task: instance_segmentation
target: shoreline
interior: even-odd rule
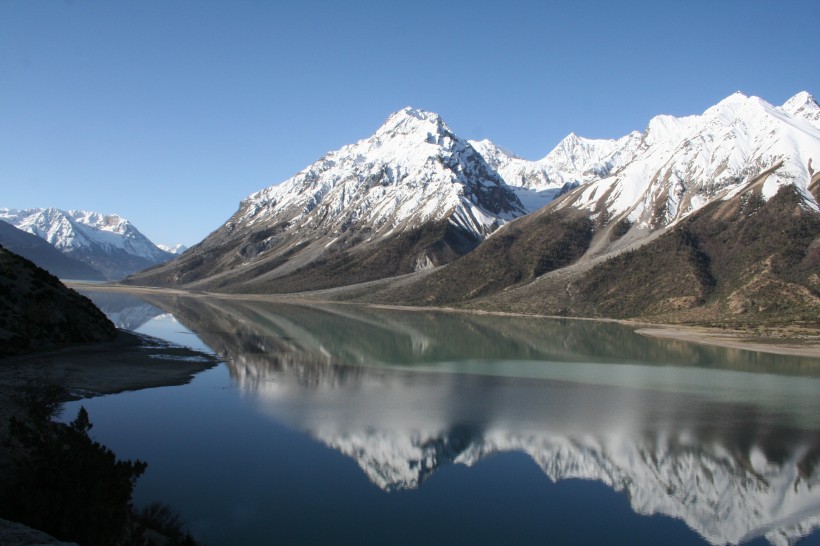
[[[61,380],[72,394],[70,399],[77,400],[82,398],[162,386],[174,386],[188,383],[198,373],[216,366],[220,361],[215,355],[211,355],[118,328],[117,336],[109,341],[65,346],[51,350],[12,356],[0,359],[0,387],[18,384],[36,373],[47,373],[49,377]]]
[[[654,325],[639,327],[634,332],[646,336],[722,347],[741,350],[755,351],[781,355],[808,357],[820,359],[820,340],[814,339],[762,337],[752,337],[741,331],[728,330],[682,325]]]
[[[614,322],[633,328],[636,333],[652,337],[735,349],[820,359],[820,329],[806,329],[803,337],[795,337],[794,332],[771,329],[782,332],[780,336],[765,336],[739,330],[677,324],[652,323],[643,321],[606,318],[558,316],[432,306],[428,307],[365,303],[325,300],[301,296],[297,294],[228,294],[180,289],[124,285],[118,284],[65,281],[66,285],[72,288],[128,293],[214,298],[231,300],[262,301],[309,305],[331,304],[336,305],[355,305],[412,312],[430,311],[523,317],[539,319],[551,319]]]
[[[114,340],[84,344],[73,344],[43,351],[0,358],[0,441],[7,440],[12,416],[27,421],[32,419],[16,399],[22,388],[53,383],[66,389],[67,393],[59,399],[61,406],[65,402],[129,391],[168,386],[177,386],[189,383],[196,374],[216,366],[222,361],[215,356],[169,343],[165,341],[125,330],[118,329]],[[41,544],[75,544],[58,540],[34,528],[0,518],[0,543]],[[14,472],[15,460],[11,450],[0,450],[0,483],[4,483]]]
[[[184,385],[190,382],[196,374],[216,366],[222,361],[218,357],[124,330],[118,330],[117,336],[112,341],[64,346],[53,350],[23,354],[0,359],[0,436],[4,437],[9,418],[19,412],[13,398],[18,389],[30,382],[47,381],[55,382],[65,387],[69,394],[63,402],[149,388]],[[3,462],[0,456],[0,467]]]

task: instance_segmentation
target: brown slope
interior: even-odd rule
[[[519,219],[504,226],[474,250],[443,268],[414,281],[399,284],[359,298],[364,301],[424,305],[458,304],[484,296],[498,293],[511,287],[529,282],[543,274],[567,266],[581,257],[588,250],[593,234],[593,222],[584,214],[572,209],[553,210],[549,208]]]
[[[445,220],[403,230],[393,235],[370,240],[370,230],[352,228],[339,237],[316,236],[303,241],[298,234],[285,233],[279,226],[230,238],[223,228],[177,259],[128,278],[123,283],[181,287],[239,293],[287,293],[338,287],[411,273],[421,268],[438,266],[451,261],[476,247],[478,239]]]
[[[753,189],[726,201],[717,201],[703,208],[656,239],[635,250],[623,253],[572,275],[548,277],[508,293],[499,293],[471,304],[477,307],[492,307],[527,312],[622,318],[646,318],[658,321],[749,325],[806,323],[813,326],[820,325],[820,214],[807,208],[794,187],[786,186],[767,202]]]

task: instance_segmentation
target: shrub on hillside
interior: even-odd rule
[[[85,409],[81,407],[75,420],[68,427],[45,420],[23,420],[13,417],[10,422],[7,446],[13,454],[14,462],[13,472],[0,493],[0,514],[4,518],[20,522],[48,533],[62,540],[74,541],[86,546],[118,544],[123,537],[131,512],[131,494],[137,478],[145,471],[146,463],[140,461],[118,460],[113,452],[90,438],[88,432],[92,427]]]

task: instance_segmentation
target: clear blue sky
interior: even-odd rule
[[[698,113],[737,90],[779,105],[801,89],[820,95],[820,1],[752,1],[624,2],[338,1],[77,0],[73,1],[2,0],[0,12],[0,208],[52,207],[121,213],[156,243],[196,243],[227,220],[247,194],[285,180],[329,151],[370,135],[392,112],[409,105],[439,113],[459,136],[473,139],[488,138],[525,158],[540,159],[569,132],[592,138],[614,138],[645,127],[651,117],[661,113],[684,115]]]

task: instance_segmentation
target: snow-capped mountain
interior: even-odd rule
[[[625,218],[641,229],[653,229],[670,225],[715,200],[729,198],[753,183],[762,197],[767,200],[782,186],[792,184],[802,195],[807,207],[820,210],[816,201],[807,188],[816,170],[812,163],[820,160],[820,107],[808,93],[800,92],[779,108],[759,98],[736,93],[698,115],[679,118],[663,115],[653,118],[643,133],[634,133],[617,141],[604,141],[612,147],[602,152],[601,141],[586,141],[600,144],[587,148],[574,144],[565,146],[566,140],[541,161],[577,177],[591,173],[578,189],[563,201],[563,205],[587,210],[591,215],[609,220]]]
[[[820,128],[820,108],[812,95],[805,91],[798,93],[787,101],[780,109],[791,116],[801,118],[807,120],[814,126]]]
[[[0,220],[0,244],[8,250],[31,261],[48,272],[62,279],[103,281],[105,278],[102,273],[82,261],[71,258],[60,251],[41,238],[37,236],[21,230],[4,221]]]
[[[389,117],[383,126],[370,138],[330,153],[289,180],[251,195],[240,206],[235,222],[251,224],[282,217],[296,230],[321,227],[323,231],[339,235],[352,223],[368,226],[376,236],[444,219],[480,238],[492,232],[498,225],[525,212],[515,198],[507,192],[504,183],[469,143],[457,137],[437,114],[406,108]]]
[[[182,253],[189,248],[183,244],[180,243],[172,245],[158,244],[156,246],[162,250],[171,254],[178,255],[182,254]]]
[[[538,208],[538,215],[568,210],[566,218],[587,217],[591,223],[582,254],[568,261],[609,255],[659,232],[712,202],[749,191],[766,201],[785,185],[794,186],[807,210],[820,211],[810,188],[820,176],[814,166],[820,159],[820,108],[808,92],[800,92],[778,108],[756,97],[734,94],[701,114],[678,118],[663,114],[652,119],[645,130],[610,140],[589,140],[571,133],[541,160],[529,162],[487,141],[470,142],[457,137],[437,114],[409,108],[396,112],[370,137],[330,153],[283,183],[261,190],[241,202],[238,212],[192,251],[164,266],[137,277],[130,282],[237,291],[293,292],[343,286],[392,277],[445,264],[472,250],[504,224]],[[541,239],[550,234],[524,234],[528,247],[558,253]],[[568,262],[550,254],[544,263],[537,256],[531,269],[541,275],[548,265]],[[578,241],[567,240],[569,247],[578,251]],[[547,219],[532,222],[543,227]],[[549,230],[568,233],[563,227]]]
[[[392,115],[371,137],[329,153],[288,180],[247,197],[229,221],[181,259],[197,260],[208,253],[210,262],[199,271],[178,261],[151,273],[151,278],[170,284],[189,283],[193,286],[219,286],[263,273],[266,282],[291,275],[301,268],[297,289],[345,284],[345,280],[317,272],[315,281],[307,281],[304,268],[330,267],[336,271],[353,261],[371,261],[372,265],[350,275],[357,281],[373,280],[445,263],[472,248],[504,223],[527,212],[517,197],[468,141],[458,138],[437,114],[405,107]]]
[[[641,133],[635,132],[616,140],[595,140],[582,138],[573,133],[566,137],[543,160],[529,161],[493,144],[490,140],[470,141],[473,146],[516,192],[531,212],[545,205],[564,193],[582,184],[605,177],[617,171],[634,159],[640,145]]]
[[[727,196],[783,161],[765,183],[764,196],[772,196],[782,184],[793,183],[803,190],[816,169],[810,165],[812,158],[820,157],[820,107],[808,92],[800,92],[778,108],[759,98],[735,93],[702,114],[678,118],[664,114],[653,118],[644,132],[633,132],[617,140],[591,140],[570,134],[542,160],[528,161],[506,151],[487,140],[471,143],[509,185],[539,192],[553,192],[568,185],[585,187],[572,202],[597,214],[605,210],[611,217],[627,212],[630,220],[651,227],[668,224],[698,209],[715,198]],[[816,207],[816,202],[806,193],[807,204]]]
[[[107,215],[96,212],[76,211],[65,211],[55,208],[37,209],[24,210],[0,209],[0,218],[22,230],[40,237],[68,256],[83,261],[101,272],[109,279],[118,279],[134,272],[169,260],[173,255],[160,249],[141,233],[127,220],[116,215]]]

